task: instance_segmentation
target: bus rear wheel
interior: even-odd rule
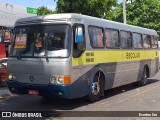
[[[142,75],[142,79],[139,81],[139,85],[142,86],[147,84],[149,75],[148,76],[148,71],[147,67],[144,67]]]

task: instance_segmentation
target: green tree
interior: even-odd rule
[[[44,15],[53,14],[57,12],[55,11],[49,10],[47,7],[43,6],[41,8],[40,6],[37,10],[37,15]]]
[[[104,18],[105,17],[110,17],[111,13],[111,11],[110,11],[113,6],[116,6],[117,0],[75,0],[77,1],[73,0],[58,0],[57,3],[57,8],[56,8],[58,13],[79,13],[92,16]]]
[[[153,29],[157,31],[160,36],[160,1],[158,0],[132,0],[132,2],[131,3],[127,3],[126,7],[127,15],[127,23],[130,24],[147,28]],[[123,4],[119,4],[113,11],[114,12],[113,15],[112,20],[118,21],[119,22],[123,22],[122,5]]]
[[[123,22],[123,5],[121,2],[119,5],[118,3],[116,7],[112,9],[112,16],[111,20],[119,22]]]

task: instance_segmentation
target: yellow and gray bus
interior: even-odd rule
[[[8,64],[9,77],[8,84],[9,89],[12,93],[38,95],[45,97],[64,98],[71,99],[85,96],[92,101],[97,101],[99,97],[104,96],[104,91],[112,88],[131,83],[142,85],[147,84],[147,78],[151,77],[157,73],[159,69],[158,65],[159,61],[158,52],[158,33],[154,30],[148,29],[116,22],[84,15],[78,14],[52,14],[54,15],[41,16],[37,16],[19,19],[15,24],[14,31],[14,36],[12,41],[12,45],[9,57]]]

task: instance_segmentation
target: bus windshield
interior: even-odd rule
[[[15,27],[15,35],[11,49],[10,56],[13,57],[21,56],[22,57],[45,57],[43,56],[52,57],[68,57],[69,55],[70,49],[69,34],[70,29],[69,25],[34,25],[30,26],[23,26]]]

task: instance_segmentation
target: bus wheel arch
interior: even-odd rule
[[[90,92],[88,96],[87,95],[87,100],[92,101],[90,102],[95,102],[99,100],[100,96],[104,96],[105,84],[105,76],[103,72],[101,71],[97,71],[94,75],[92,80],[91,81],[90,88]]]

